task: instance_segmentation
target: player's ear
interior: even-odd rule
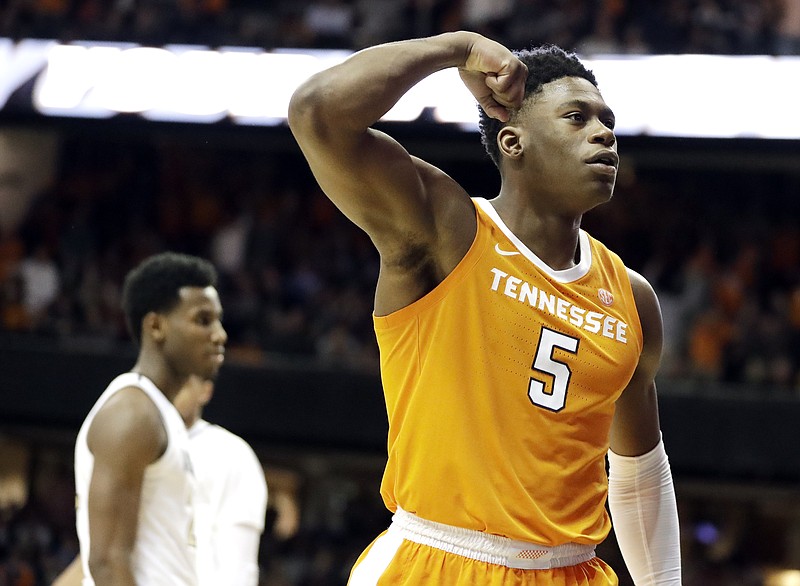
[[[522,154],[523,149],[519,131],[516,127],[510,125],[506,125],[499,130],[497,140],[498,147],[501,153],[505,156],[512,159],[518,159]]]
[[[166,335],[166,321],[163,315],[154,311],[150,311],[144,316],[142,326],[142,337],[148,337],[157,342],[162,342]]]

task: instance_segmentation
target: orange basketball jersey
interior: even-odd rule
[[[605,509],[607,486],[605,463],[614,404],[635,370],[642,347],[641,328],[627,272],[619,257],[581,230],[579,265],[566,270],[552,271],[504,225],[489,201],[475,197],[478,225],[475,241],[455,270],[427,296],[391,315],[374,317],[381,358],[382,377],[389,419],[388,458],[381,489],[384,502],[393,512],[398,506],[428,520],[550,546],[571,542],[589,544],[602,542],[611,524]]]

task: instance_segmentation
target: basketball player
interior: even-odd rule
[[[267,503],[267,486],[263,469],[254,451],[243,439],[227,430],[202,419],[203,410],[213,396],[214,382],[192,375],[174,402],[188,430],[190,452],[197,485],[195,506],[196,516],[198,581],[200,586],[257,586],[259,579],[258,555],[261,535],[264,529]]]
[[[662,326],[658,301],[650,285],[579,227],[583,213],[611,199],[619,163],[613,113],[599,93],[594,76],[574,56],[552,46],[516,53],[475,33],[458,32],[371,47],[310,78],[293,94],[289,124],[321,187],[346,216],[368,233],[381,256],[374,315],[389,422],[388,459],[380,491],[393,516],[392,526],[363,553],[351,572],[350,584],[463,585],[617,585],[615,572],[595,555],[595,547],[608,535],[607,495],[621,550],[636,584],[677,585],[681,582],[677,514],[671,471],[661,438],[654,379],[661,356]],[[444,172],[410,154],[396,141],[372,127],[410,88],[434,72],[457,66],[462,80],[480,104],[482,139],[502,178],[499,195],[491,200],[473,197]],[[605,471],[606,454],[610,461],[610,482]]]
[[[214,382],[192,374],[173,401],[189,432],[189,448],[196,488],[194,500],[198,585],[255,586],[259,579],[258,555],[261,535],[264,529],[267,501],[267,486],[262,466],[250,446],[242,439],[225,429],[201,419],[203,410],[213,396]],[[81,560],[79,555],[53,582],[53,586],[80,586],[82,579]]]
[[[213,379],[222,363],[227,335],[221,324],[222,309],[216,287],[216,272],[207,260],[166,252],[147,259],[127,275],[123,291],[123,305],[130,330],[141,349],[133,369],[115,378],[91,409],[78,434],[75,453],[77,507],[77,526],[85,586],[195,586],[197,582],[194,553],[193,502],[194,483],[188,452],[188,436],[184,422],[172,402],[191,374]]]

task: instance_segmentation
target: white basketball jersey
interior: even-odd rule
[[[142,488],[136,542],[133,554],[133,571],[138,586],[196,586],[197,580],[195,565],[193,509],[194,481],[188,449],[188,435],[184,423],[175,407],[149,379],[136,373],[129,372],[119,376],[112,381],[91,409],[78,434],[75,449],[75,461],[77,534],[79,538],[84,577],[83,586],[95,586],[88,569],[90,546],[88,501],[89,488],[93,472],[94,458],[87,445],[88,431],[97,412],[120,389],[133,386],[142,389],[159,409],[169,442],[163,455],[146,468]]]
[[[197,483],[196,520],[199,584],[205,586],[258,584],[259,570],[257,559],[247,560],[246,567],[240,552],[232,555],[231,544],[223,541],[231,527],[249,527],[261,533],[264,529],[268,493],[264,471],[253,449],[241,438],[221,427],[199,419],[189,430],[189,446]],[[231,565],[237,565],[233,571]]]

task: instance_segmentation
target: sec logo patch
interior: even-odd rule
[[[614,300],[612,292],[602,288],[598,290],[598,297],[601,303],[606,306],[611,306]]]

